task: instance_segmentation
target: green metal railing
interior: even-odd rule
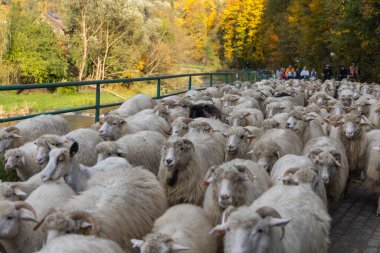
[[[96,85],[96,96],[95,105],[54,111],[8,118],[1,118],[0,123],[25,119],[44,114],[59,114],[95,109],[95,122],[99,121],[100,109],[110,107],[121,105],[123,102],[104,104],[100,104],[101,85],[120,83],[126,83],[148,81],[157,81],[157,92],[154,99],[158,99],[174,95],[182,94],[193,88],[193,77],[200,76],[209,78],[209,86],[212,87],[215,76],[223,76],[225,84],[231,82],[238,80],[241,81],[248,81],[255,82],[264,79],[270,78],[273,76],[267,74],[261,75],[255,71],[237,71],[233,72],[219,72],[205,73],[185,74],[161,76],[144,77],[107,80],[100,80],[82,81],[58,83],[28,84],[27,85],[23,84],[0,86],[0,92],[5,91],[46,88],[54,88],[72,86]],[[187,89],[178,92],[161,95],[161,81],[163,80],[179,78],[183,78],[188,77],[188,85]],[[204,87],[197,89],[206,89]]]

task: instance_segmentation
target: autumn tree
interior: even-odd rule
[[[233,65],[242,67],[242,65],[249,61],[252,64],[255,59],[255,61],[262,60],[261,56],[257,57],[257,32],[261,23],[264,7],[264,0],[229,0],[223,13],[221,23],[223,59]]]

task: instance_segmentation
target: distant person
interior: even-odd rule
[[[332,71],[329,64],[327,64],[323,72],[323,81],[328,80],[330,80],[332,76]]]
[[[338,74],[338,81],[340,81],[345,78],[347,78],[348,74],[348,70],[343,66],[340,66]]]
[[[306,66],[304,66],[300,74],[300,79],[309,79],[310,74],[309,71],[308,71]]]
[[[282,71],[283,73],[283,68],[281,68],[277,70],[275,74],[276,79],[281,79]]]
[[[296,76],[292,73],[295,72],[295,70],[293,66],[292,65],[288,65],[290,66],[285,70],[285,75],[286,79],[292,79]]]
[[[352,80],[357,80],[358,74],[358,67],[354,64],[356,63],[352,63],[352,64],[349,68],[349,79]]]
[[[310,73],[310,78],[314,78],[317,79],[317,71],[313,68],[311,72]]]

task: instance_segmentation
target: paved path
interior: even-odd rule
[[[369,191],[364,184],[350,184],[348,191],[347,199],[339,202],[333,205],[329,208],[330,215],[332,216],[332,228],[330,232],[330,239],[331,241],[329,253],[371,253],[380,252],[380,217],[376,217],[375,213],[377,206],[377,195]]]

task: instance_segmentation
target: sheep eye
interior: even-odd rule
[[[12,220],[14,218],[11,216],[7,216],[6,219],[8,220]]]
[[[16,159],[19,159],[21,157],[18,155],[17,154]]]
[[[264,231],[262,229],[258,229],[257,231],[258,233],[262,233]]]
[[[243,139],[244,139],[244,135],[241,135],[240,138]]]
[[[112,125],[115,126],[118,124],[115,122],[113,122]]]

